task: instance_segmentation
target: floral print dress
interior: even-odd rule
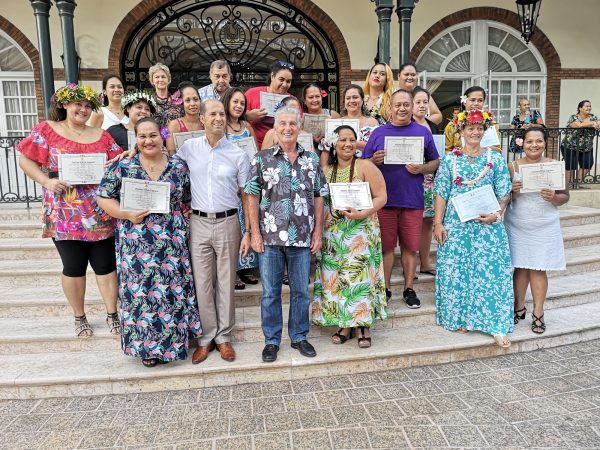
[[[436,267],[436,282],[435,293],[438,324],[449,330],[456,330],[461,327],[471,330],[478,330],[492,335],[510,333],[513,328],[513,312],[514,304],[511,261],[507,235],[503,223],[495,224],[486,224],[473,220],[461,224],[453,205],[452,198],[471,189],[464,184],[454,182],[452,165],[455,155],[451,152],[443,158],[434,182],[434,191],[447,202],[443,223],[448,235],[446,242],[438,247]],[[511,182],[508,170],[501,154],[491,150],[492,169],[473,188],[491,185],[498,199],[505,197],[511,192]],[[476,179],[488,161],[485,153],[476,158],[473,164],[469,164],[467,156],[462,155],[457,157],[457,174],[464,180]]]
[[[330,206],[330,196],[325,196],[325,221],[322,248],[317,256],[314,289],[314,299],[311,306],[313,323],[322,326],[336,326],[341,328],[363,326],[371,326],[375,319],[387,320],[387,303],[385,292],[382,251],[379,224],[376,214],[361,220],[349,219],[336,213]],[[349,182],[350,166],[337,172],[337,182]],[[357,170],[352,181],[363,182]],[[327,181],[331,182],[331,169],[327,174]]]
[[[43,188],[42,237],[63,240],[98,241],[112,237],[115,233],[116,221],[97,206],[96,200],[96,185],[74,185],[64,193],[58,194]],[[17,149],[28,158],[36,162],[52,177],[58,177],[58,154],[86,154],[105,153],[108,161],[123,151],[105,130],[97,142],[84,144],[72,141],[60,135],[46,122],[41,122],[32,129],[31,134],[17,145]]]
[[[169,157],[166,169],[157,181],[170,183],[170,214],[150,214],[138,225],[126,220],[118,220],[118,232],[116,236],[117,264],[119,282],[120,312],[122,320],[122,347],[125,354],[145,359],[156,358],[166,362],[186,358],[189,345],[187,336],[191,333],[195,338],[201,336],[201,327],[195,294],[190,256],[188,246],[188,225],[181,204],[190,197],[189,171],[185,162],[176,157]],[[141,165],[138,154],[133,158],[114,163],[107,171],[98,189],[98,196],[107,198],[119,199],[122,179],[126,177],[151,181]]]

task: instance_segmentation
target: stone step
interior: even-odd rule
[[[0,317],[0,354],[13,354],[110,350],[120,345],[118,338],[111,336],[106,325],[103,307],[98,301],[98,312],[88,312],[87,316],[94,330],[94,336],[88,339],[77,339],[74,335],[74,328],[70,315],[52,316],[45,316],[43,320],[35,316],[25,316],[7,315]],[[591,273],[560,278],[550,284],[544,310],[549,310],[600,301],[598,294],[600,287],[600,271]],[[423,307],[416,309],[407,309],[399,293],[393,297],[388,309],[388,320],[375,322],[374,329],[383,329],[435,325],[436,316],[435,301],[433,292],[419,292]],[[236,307],[236,326],[232,335],[233,342],[262,341],[263,337],[261,327],[259,306]],[[330,336],[336,329],[311,326],[310,336]],[[288,340],[287,329],[288,304],[283,304],[284,328],[283,337]],[[532,311],[531,299],[529,295],[527,302],[527,311]],[[65,311],[71,309],[65,305]],[[23,309],[15,306],[15,310]],[[526,322],[530,322],[529,315]]]
[[[377,330],[373,332],[373,346],[369,349],[359,349],[354,339],[342,346],[331,344],[329,336],[320,336],[310,339],[319,354],[314,358],[304,358],[283,341],[277,362],[267,364],[261,361],[262,342],[247,342],[236,344],[237,360],[232,363],[224,362],[215,351],[201,365],[192,365],[189,360],[177,362],[149,369],[142,366],[140,360],[125,356],[115,343],[115,349],[104,351],[93,351],[0,355],[0,398],[40,398],[70,396],[84,396],[185,389],[268,381],[278,381],[365,372],[452,362],[551,347],[600,338],[600,301],[546,312],[547,331],[542,335],[532,334],[528,323],[519,323],[511,337],[513,344],[509,349],[501,349],[495,345],[492,337],[476,332],[466,334],[452,333],[434,325],[417,326]]]
[[[0,222],[0,238],[40,238],[42,231],[41,221],[28,221],[8,222],[4,222]]]

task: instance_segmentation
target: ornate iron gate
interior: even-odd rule
[[[148,80],[148,68],[157,61],[165,64],[171,69],[173,89],[180,81],[189,80],[200,86],[210,83],[208,72],[211,62],[218,59],[228,60],[233,72],[232,85],[245,88],[267,84],[270,64],[278,60],[286,60],[295,65],[295,72],[291,91],[297,96],[303,85],[309,82],[316,82],[329,93],[329,107],[337,109],[339,88],[338,73],[339,66],[333,45],[325,33],[300,11],[281,0],[176,0],[158,10],[135,30],[126,45],[121,64],[123,75],[127,89],[151,87]]]

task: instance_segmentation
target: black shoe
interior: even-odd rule
[[[279,348],[279,346],[274,344],[266,344],[262,352],[262,358],[263,362],[272,362],[276,361]]]
[[[385,291],[386,297],[389,302],[390,298],[391,300],[392,294],[391,290],[386,288]]]
[[[412,309],[416,309],[421,307],[421,303],[415,292],[412,288],[408,288],[403,291],[403,296],[408,308]]]
[[[306,340],[304,340],[297,342],[293,342],[291,343],[291,347],[295,349],[298,349],[303,356],[310,357],[315,357],[316,355],[316,351],[312,345]]]

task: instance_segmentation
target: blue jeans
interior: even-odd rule
[[[281,293],[284,270],[287,261],[289,284],[291,293],[288,323],[288,333],[292,342],[298,342],[306,339],[309,329],[309,312],[310,298],[308,292],[309,276],[311,257],[310,248],[285,246],[275,246],[265,245],[265,252],[259,255],[259,265],[263,292],[261,302],[261,316],[262,328],[265,339],[265,344],[271,344],[280,345],[283,325]]]

